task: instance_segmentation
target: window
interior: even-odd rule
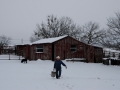
[[[43,45],[37,45],[36,47],[36,51],[37,53],[41,53],[42,52],[43,54]]]
[[[70,51],[73,52],[77,51],[76,50],[76,45],[71,45]]]

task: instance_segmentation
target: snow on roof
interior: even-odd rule
[[[112,52],[120,53],[120,51],[107,48],[102,49],[105,51]]]
[[[24,43],[21,45],[31,45],[33,43]]]
[[[24,43],[22,44],[15,44],[18,45],[31,45],[33,43]]]
[[[11,44],[7,46],[12,46],[10,47],[14,46],[16,46]]]
[[[32,44],[37,44],[48,43],[52,43],[59,40],[68,36],[69,35],[63,35],[65,36],[56,37],[43,39],[33,42]]]
[[[92,46],[100,48],[104,48],[100,45],[95,44],[91,45]]]

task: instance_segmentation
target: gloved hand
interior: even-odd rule
[[[66,68],[67,70],[67,66],[65,66]]]

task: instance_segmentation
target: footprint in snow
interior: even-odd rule
[[[97,79],[100,79],[98,76]]]

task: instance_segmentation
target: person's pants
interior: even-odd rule
[[[56,78],[59,79],[57,78],[61,77],[61,69],[56,69]]]

